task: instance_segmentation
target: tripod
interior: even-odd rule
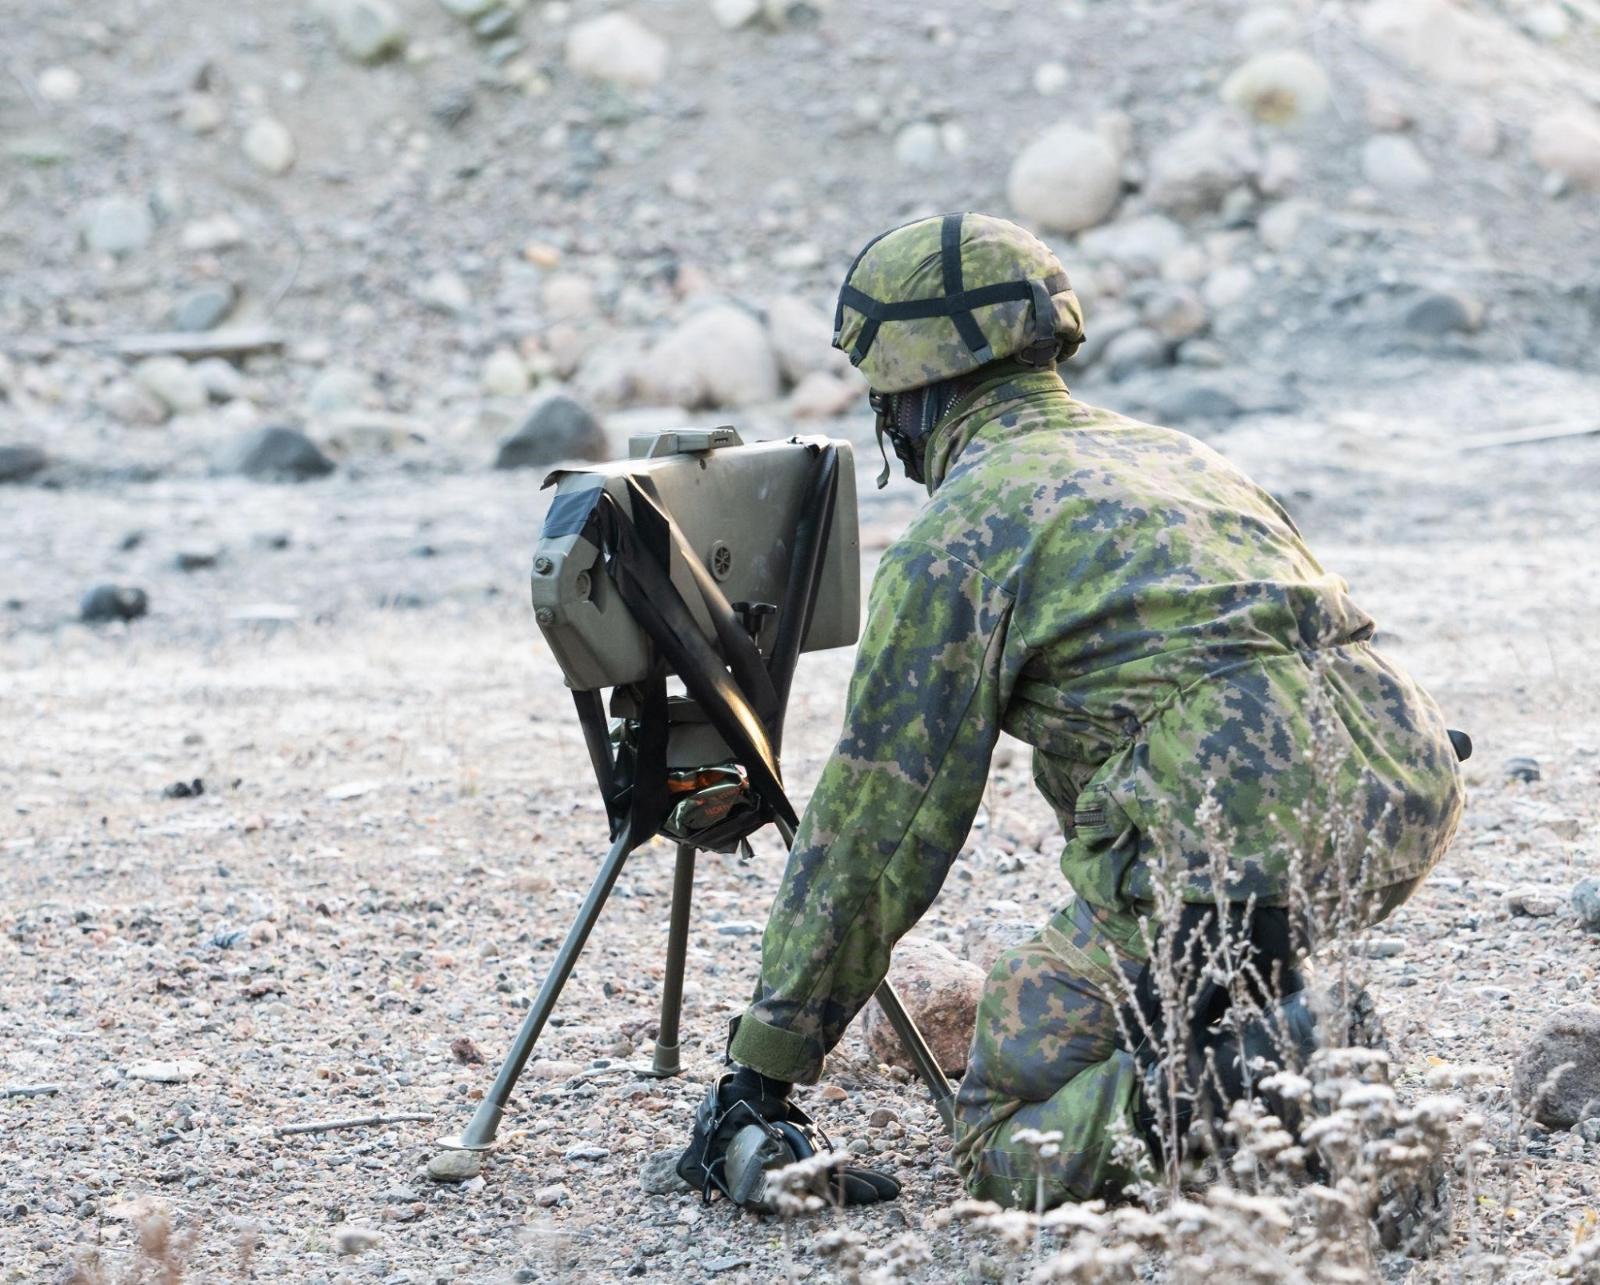
[[[629,479],[624,503],[598,489],[558,495],[545,522],[543,547],[579,538],[602,560],[607,578],[652,645],[654,659],[646,677],[615,687],[612,702],[621,734],[614,742],[599,690],[583,683],[573,697],[611,827],[613,842],[486,1097],[463,1133],[440,1141],[448,1149],[486,1150],[492,1145],[513,1089],[630,854],[658,832],[678,839],[659,1024],[650,1074],[664,1078],[680,1071],[679,1030],[697,851],[745,848],[748,835],[770,821],[792,848],[797,818],[782,787],[777,759],[792,674],[812,623],[838,488],[839,450],[831,445],[815,447],[804,499],[792,535],[781,603],[729,602],[650,487]],[[926,1084],[948,1129],[953,1121],[952,1091],[924,1038],[886,979],[877,990],[877,999]],[[704,633],[670,573],[674,564],[686,569],[713,636]],[[680,804],[708,800],[697,788],[708,775],[716,780],[715,801],[685,821]],[[559,574],[554,555],[534,561],[535,577]],[[679,676],[688,695],[668,697],[667,675]],[[554,609],[539,608],[535,618],[546,627],[558,617]],[[760,647],[770,625],[771,646]]]

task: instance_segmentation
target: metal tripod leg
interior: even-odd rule
[[[690,911],[697,849],[685,843],[677,847],[660,1017],[651,1074],[662,1078],[677,1075],[680,1069],[679,1050],[679,1025],[690,921]]]
[[[494,1142],[508,1099],[603,907],[633,846],[627,830],[613,843],[543,983],[490,1090],[477,1109],[466,1130],[459,1135],[440,1139],[438,1144],[449,1149],[488,1150]]]
[[[954,1113],[954,1092],[920,1030],[886,977],[877,988],[876,996],[889,1021],[925,1083],[947,1130],[953,1133]],[[775,823],[786,844],[792,848],[795,830],[779,818]]]

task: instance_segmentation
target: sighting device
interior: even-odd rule
[[[659,1027],[649,1074],[665,1078],[679,1073],[679,1023],[696,855],[700,850],[749,853],[748,836],[769,823],[792,845],[797,818],[782,785],[779,760],[789,688],[800,652],[853,644],[859,631],[859,548],[853,455],[849,443],[814,436],[745,445],[731,427],[634,435],[628,460],[550,474],[556,489],[532,563],[534,616],[570,687],[608,819],[612,844],[492,1086],[464,1132],[439,1143],[452,1149],[487,1150],[492,1146],[509,1097],[630,853],[659,833],[677,842]],[[887,979],[876,995],[949,1127],[952,1089]],[[669,695],[668,678],[680,681],[683,693]]]

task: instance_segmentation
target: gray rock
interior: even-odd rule
[[[1457,292],[1444,290],[1430,290],[1420,294],[1406,306],[1402,320],[1404,327],[1414,334],[1437,337],[1453,333],[1474,333],[1481,327],[1484,314],[1483,305],[1475,299]]]
[[[1582,926],[1590,932],[1600,933],[1600,877],[1590,876],[1579,881],[1573,888],[1571,894],[1571,904]]]
[[[479,1175],[482,1165],[482,1153],[473,1151],[457,1149],[446,1149],[438,1152],[430,1158],[427,1167],[427,1176],[435,1182],[456,1183],[467,1181]]]
[[[1135,327],[1118,335],[1107,344],[1102,358],[1113,380],[1120,380],[1137,371],[1157,367],[1166,364],[1168,350],[1167,345],[1154,331],[1144,327]]]
[[[92,251],[120,256],[139,250],[148,244],[154,232],[154,219],[148,202],[124,195],[112,195],[97,201],[88,211],[83,230],[84,243]]]
[[[701,1264],[702,1269],[709,1274],[718,1274],[738,1268],[748,1266],[751,1260],[747,1256],[737,1255],[723,1255],[704,1259]]]
[[[1182,285],[1162,285],[1150,293],[1141,306],[1141,318],[1143,323],[1169,342],[1176,342],[1193,337],[1207,326],[1206,309],[1195,291]]]
[[[458,86],[444,90],[434,99],[429,108],[430,115],[447,129],[454,129],[474,111],[475,102],[471,88]]]
[[[963,928],[961,936],[963,958],[987,973],[1003,953],[1030,939],[1039,930],[1040,924],[1020,919],[998,919],[988,915],[976,916]]]
[[[603,460],[609,455],[607,439],[597,420],[576,400],[564,394],[553,394],[538,401],[517,429],[499,444],[495,464],[496,469],[540,467],[571,459]]]
[[[245,476],[258,480],[299,482],[331,473],[336,466],[304,434],[288,426],[272,425],[249,431],[227,447],[217,456],[216,465],[218,472]]]
[[[1084,258],[1111,261],[1131,275],[1150,275],[1158,272],[1165,261],[1186,244],[1183,229],[1174,221],[1162,215],[1147,214],[1094,228],[1080,236],[1079,249]]]
[[[1399,192],[1414,191],[1427,185],[1433,179],[1433,170],[1410,137],[1396,134],[1380,134],[1369,139],[1363,147],[1361,155],[1362,172],[1368,182],[1380,189]]]
[[[211,330],[227,317],[235,305],[237,293],[231,282],[207,283],[187,293],[174,307],[171,322],[172,329],[185,332],[201,332]]]
[[[503,7],[496,7],[489,10],[473,21],[472,25],[475,36],[481,40],[490,41],[497,40],[514,32],[518,24],[519,17],[516,11]]]
[[[1530,756],[1513,756],[1506,760],[1503,767],[1506,776],[1511,779],[1527,783],[1536,782],[1541,779],[1541,768],[1538,760]]]
[[[49,458],[43,450],[27,444],[0,445],[0,483],[24,481],[44,469],[49,464]]]
[[[496,6],[499,0],[438,0],[440,6],[455,17],[464,21],[470,21],[480,16]]]
[[[222,558],[223,552],[220,545],[190,546],[179,550],[175,556],[174,565],[179,571],[190,572],[217,568]]]
[[[1216,210],[1230,191],[1251,179],[1261,162],[1247,122],[1239,115],[1231,112],[1215,114],[1165,140],[1152,152],[1144,192],[1154,206],[1184,218]]]
[[[641,1167],[639,1184],[644,1193],[652,1195],[669,1195],[692,1191],[692,1187],[677,1173],[676,1166],[680,1154],[679,1150],[666,1150],[649,1155]]]
[[[1517,1101],[1540,1123],[1552,1128],[1569,1128],[1583,1120],[1600,1114],[1600,1006],[1578,1005],[1565,1009],[1545,1023],[1533,1036],[1515,1068],[1513,1087]],[[1572,1064],[1558,1073],[1558,1068]]]
[[[1155,400],[1157,417],[1164,423],[1181,424],[1196,421],[1229,421],[1244,413],[1245,408],[1224,383],[1214,379],[1182,383],[1163,392]]]
[[[1515,916],[1540,918],[1554,916],[1561,909],[1561,898],[1553,889],[1536,886],[1525,886],[1509,890],[1505,895],[1504,900],[1509,913]]]
[[[933,171],[942,163],[943,150],[938,126],[929,121],[915,121],[904,126],[896,136],[893,149],[896,161],[906,169],[923,172]]]
[[[79,618],[86,623],[129,622],[147,614],[149,600],[146,592],[141,588],[102,584],[92,588],[81,598]]]
[[[1574,185],[1600,190],[1600,112],[1574,104],[1545,114],[1536,120],[1530,133],[1530,149],[1534,159],[1542,168]]]
[[[902,940],[894,952],[889,975],[906,1008],[923,1033],[937,1062],[949,1074],[960,1074],[965,1068],[975,1023],[977,1005],[986,978],[983,970],[958,958],[944,947],[923,938],[912,937]],[[875,999],[869,1002],[862,1015],[864,1041],[870,1054],[889,1065],[915,1069],[881,1007]]]
[[[407,31],[399,15],[388,0],[321,0],[321,6],[332,28],[338,48],[347,57],[359,63],[374,63],[400,52],[406,44]]]

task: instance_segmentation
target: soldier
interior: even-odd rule
[[[879,432],[931,499],[883,559],[874,581],[841,736],[805,812],[765,931],[758,996],[736,1025],[728,1053],[737,1068],[711,1088],[679,1170],[696,1185],[719,1185],[727,1142],[748,1117],[803,1120],[788,1091],[818,1080],[824,1058],[886,974],[893,946],[931,906],[970,831],[1001,730],[1034,747],[1033,780],[1057,813],[1067,843],[1060,864],[1074,897],[1033,939],[1001,956],[989,974],[956,1107],[954,1159],[972,1195],[1016,1206],[1116,1196],[1135,1175],[1116,1144],[1130,1130],[1155,1154],[1182,1143],[1188,1108],[1162,1100],[1160,1065],[1145,1046],[1160,1018],[1148,958],[1160,932],[1179,956],[1231,930],[1247,943],[1264,1005],[1282,1001],[1298,1040],[1307,1034],[1296,965],[1307,949],[1308,903],[1341,887],[1359,922],[1376,922],[1401,903],[1442,856],[1460,819],[1462,785],[1451,740],[1433,700],[1370,644],[1375,625],[1313,556],[1278,501],[1198,440],[1074,401],[1056,369],[1083,341],[1081,307],[1055,254],[1025,230],[993,216],[953,214],[917,220],[874,238],[852,263],[839,296],[833,341],[869,379]],[[1215,1090],[1221,1110],[1245,1074],[1222,994],[1198,1002],[1190,1044],[1234,1071]],[[849,1200],[885,1199],[899,1190],[888,1176],[857,1169],[844,1182]],[[1361,838],[1359,861],[1333,871],[1332,815]],[[1059,1154],[1043,1168],[1021,1130],[1059,1131]],[[1163,880],[1184,908],[1164,926],[1151,923]]]

